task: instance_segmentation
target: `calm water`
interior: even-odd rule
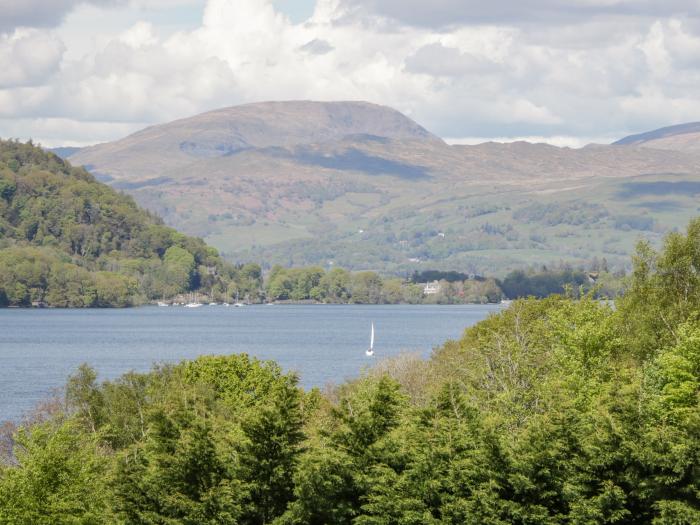
[[[364,356],[369,340],[370,321],[376,326],[375,360],[405,351],[419,351],[424,356],[447,339],[459,337],[464,329],[500,308],[494,305],[440,306],[278,305],[241,308],[204,306],[196,309],[147,307],[130,309],[54,310],[0,309],[0,420],[17,420],[56,388],[64,385],[67,376],[80,364],[86,362],[97,369],[102,379],[113,378],[129,370],[146,371],[156,362],[175,362],[205,354],[226,354],[244,352],[262,359],[275,359],[284,369],[298,371],[303,386],[309,387],[341,382],[356,375],[373,360]]]

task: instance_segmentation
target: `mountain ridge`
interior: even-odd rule
[[[354,269],[372,269],[404,274],[432,265],[440,269],[501,273],[519,266],[563,260],[584,261],[593,256],[623,263],[640,234],[658,243],[664,231],[683,226],[696,208],[691,199],[673,192],[678,188],[692,188],[700,178],[700,156],[694,152],[646,147],[594,145],[577,149],[525,142],[451,146],[396,110],[370,103],[293,101],[246,104],[213,111],[145,129],[120,140],[78,151],[70,160],[83,164],[98,178],[132,195],[140,204],[162,216],[167,223],[205,239],[236,261],[263,260],[272,264],[337,264]],[[672,191],[657,199],[643,198],[645,185],[668,182]],[[625,184],[642,184],[636,194]],[[663,211],[675,208],[679,211],[674,217]],[[536,214],[531,208],[534,204],[543,208]],[[591,229],[605,230],[593,236]]]
[[[654,130],[631,135],[627,136],[612,143],[612,145],[631,145],[642,144],[649,141],[677,135],[700,132],[700,122],[691,122],[658,128]]]

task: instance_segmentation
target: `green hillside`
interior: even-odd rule
[[[551,182],[545,187],[527,189],[521,188],[483,188],[470,195],[456,192],[416,196],[412,204],[360,208],[338,225],[322,222],[323,213],[313,210],[306,213],[306,221],[318,220],[318,224],[310,226],[315,235],[310,238],[258,244],[246,250],[234,244],[237,234],[207,236],[207,241],[218,246],[224,254],[238,260],[258,260],[273,264],[293,266],[333,262],[351,268],[372,268],[402,275],[427,268],[435,268],[501,276],[512,270],[531,266],[550,265],[563,261],[588,267],[592,261],[605,259],[612,270],[629,269],[629,257],[639,239],[647,239],[658,247],[666,233],[682,228],[698,210],[697,196],[700,191],[700,176],[694,172],[680,174],[654,173],[617,179],[603,178],[584,181],[579,185]],[[247,227],[248,235],[253,235],[262,226],[258,223]],[[340,197],[331,205],[339,205]]]
[[[126,306],[198,290],[225,298],[236,292],[247,292],[258,289],[259,270],[251,266],[238,269],[222,260],[215,249],[208,246],[200,239],[186,236],[162,224],[160,219],[137,206],[132,199],[98,182],[82,168],[75,168],[55,155],[33,145],[10,141],[0,141],[0,305],[23,306],[38,304],[67,307]]]

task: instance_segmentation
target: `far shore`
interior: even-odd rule
[[[252,303],[241,303],[237,305],[234,303],[201,303],[199,307],[208,307],[215,306],[219,307],[232,308],[256,306],[303,306],[377,306],[473,306],[506,305],[510,304],[511,300],[506,300],[496,303],[412,303],[405,302],[395,303],[359,303],[337,302],[324,302],[304,300],[299,301],[285,300],[266,303],[262,302]],[[185,308],[186,306],[181,303],[169,303],[166,305],[159,305],[156,301],[147,303],[124,306],[104,306],[70,307],[48,305],[0,306],[0,310],[6,309],[33,310],[51,309],[56,310],[94,310],[117,309],[130,309],[146,307],[156,307]]]

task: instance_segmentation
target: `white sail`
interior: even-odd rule
[[[369,349],[365,352],[368,357],[370,357],[374,355],[374,349],[373,351],[374,343],[374,325],[372,322],[371,326],[371,330],[370,343]]]

